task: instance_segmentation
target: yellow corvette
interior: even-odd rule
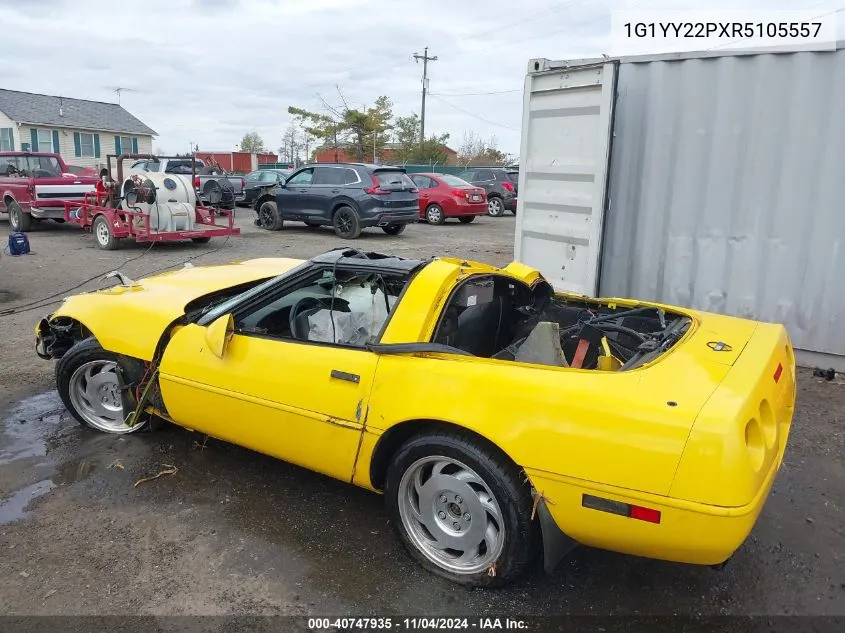
[[[555,292],[537,271],[515,262],[503,269],[455,259],[416,260],[338,248],[309,260],[258,259],[225,265],[186,268],[72,297],[36,326],[36,350],[40,357],[56,359],[57,388],[66,406],[84,426],[110,433],[132,433],[158,418],[384,494],[389,517],[410,553],[428,570],[467,585],[495,585],[509,582],[541,554],[548,571],[577,543],[640,556],[701,565],[722,565],[746,539],[764,504],[783,459],[795,403],[795,364],[790,340],[783,326],[622,299],[593,299]]]

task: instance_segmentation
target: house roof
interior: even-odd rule
[[[124,132],[157,136],[155,131],[143,123],[118,104],[31,93],[0,89],[0,111],[14,121],[20,123],[117,132]]]

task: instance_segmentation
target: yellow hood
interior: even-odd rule
[[[302,260],[282,258],[262,258],[220,265],[199,266],[179,269],[145,278],[130,286],[120,285],[94,292],[75,295],[68,298],[52,316],[67,316],[81,322],[98,340],[105,349],[144,360],[151,360],[159,341],[167,326],[184,313],[187,304],[205,295],[245,283],[274,277],[288,271],[301,264]]]

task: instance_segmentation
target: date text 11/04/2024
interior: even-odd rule
[[[667,38],[708,38],[712,37],[743,38],[816,38],[822,27],[822,22],[647,22],[627,23],[623,25],[626,38],[654,38],[660,36]]]
[[[504,618],[488,617],[466,618],[424,617],[400,618],[361,618],[308,618],[308,629],[315,632],[322,631],[341,631],[414,630],[525,630],[529,629],[528,623],[524,620],[516,618]]]

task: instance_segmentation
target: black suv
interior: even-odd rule
[[[256,225],[268,230],[280,230],[285,221],[300,221],[312,227],[331,225],[339,237],[346,239],[356,239],[365,227],[380,227],[388,235],[397,235],[403,232],[407,224],[419,221],[419,190],[403,168],[356,163],[320,164],[307,165],[292,173],[284,183],[275,183],[259,192],[253,206],[257,216]]]
[[[517,170],[501,168],[472,168],[459,174],[460,178],[476,186],[484,188],[487,195],[489,215],[496,217],[502,216],[507,209],[515,214],[517,210],[518,178],[519,173]]]

